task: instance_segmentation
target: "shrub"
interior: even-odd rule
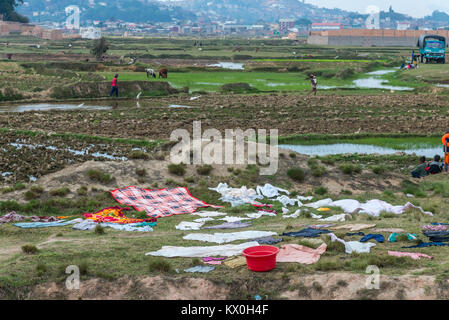
[[[210,173],[213,169],[214,168],[210,165],[205,165],[197,167],[197,173],[201,175],[209,175]]]
[[[87,186],[83,186],[81,187],[76,191],[79,196],[83,196],[87,195],[88,190]]]
[[[372,168],[373,173],[377,174],[381,174],[385,172],[387,170],[383,167],[381,166],[377,166]]]
[[[287,175],[292,179],[299,182],[303,182],[305,179],[305,173],[303,169],[299,168],[292,168],[288,170],[287,171]]]
[[[26,188],[26,185],[22,183],[18,183],[14,186],[14,190],[22,190]]]
[[[345,174],[352,174],[354,171],[354,166],[351,164],[341,164],[343,165],[339,165],[341,166],[339,167],[341,171]]]
[[[50,195],[55,196],[60,196],[62,197],[67,195],[71,192],[69,188],[65,187],[63,188],[50,190]]]
[[[316,189],[315,188],[315,192],[314,190],[315,194],[319,195],[323,195],[327,193],[328,191],[325,187],[321,186],[319,187]]]
[[[324,175],[326,172],[326,167],[319,165],[318,166],[314,166],[311,171],[312,176],[316,177],[320,177]]]
[[[20,248],[22,249],[23,253],[30,254],[35,254],[39,252],[39,250],[36,246],[32,245],[24,245]]]
[[[135,172],[138,176],[142,177],[146,175],[147,173],[145,169],[143,168],[141,169],[136,169]]]
[[[141,159],[146,160],[150,159],[150,155],[140,150],[132,150],[128,156],[129,159]]]
[[[298,155],[294,152],[290,152],[289,155],[291,158],[294,158]]]
[[[172,269],[172,267],[170,263],[162,258],[158,257],[159,258],[154,258],[149,264],[149,271],[152,272],[170,272]]]
[[[104,227],[103,227],[99,224],[97,224],[94,230],[95,234],[99,235],[103,235],[105,234],[105,230]]]
[[[26,192],[25,191],[24,197],[26,198],[24,199],[30,201],[28,200],[36,199],[40,197],[40,195],[35,193],[30,190]]]
[[[186,170],[185,164],[181,163],[182,164],[174,164],[172,163],[168,165],[168,171],[173,174],[180,176],[182,176],[185,174]]]
[[[46,265],[42,263],[40,263],[36,265],[36,269],[38,276],[41,276],[46,273],[47,269],[48,269]]]
[[[33,186],[30,188],[30,192],[31,191],[36,194],[42,194],[44,191],[43,187],[39,186]]]
[[[89,178],[94,181],[96,181],[107,184],[107,183],[111,182],[112,178],[110,175],[99,170],[91,169],[89,169],[86,173]]]

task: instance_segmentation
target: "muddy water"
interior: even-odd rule
[[[297,152],[301,154],[312,156],[316,155],[321,156],[340,154],[352,154],[356,153],[361,154],[381,154],[383,155],[394,154],[398,152],[403,152],[407,154],[414,154],[421,156],[432,157],[437,154],[443,157],[443,148],[431,146],[422,148],[415,148],[402,150],[365,144],[337,143],[338,144],[318,145],[279,145],[279,147]]]
[[[43,103],[41,104],[31,104],[12,106],[0,106],[0,112],[15,112],[38,111],[61,110],[63,111],[70,110],[108,110],[113,108],[110,106],[101,106],[85,105],[84,103],[76,105],[77,104],[53,104]]]

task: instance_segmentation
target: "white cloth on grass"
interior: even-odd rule
[[[287,207],[288,205],[293,206],[296,204],[296,205],[300,206],[304,205],[297,199],[292,199],[285,195],[283,195],[278,197],[274,200],[281,202],[284,207]]]
[[[337,241],[344,244],[346,253],[350,254],[354,252],[359,253],[369,253],[372,246],[373,247],[377,245],[375,243],[367,242],[363,243],[358,241],[351,241],[347,242],[339,238],[335,235],[336,234],[331,233],[326,234],[331,237],[331,242]]]
[[[199,257],[220,256],[224,256],[228,257],[236,255],[241,255],[242,251],[247,248],[259,245],[258,242],[252,241],[236,245],[230,244],[226,245],[210,246],[181,247],[171,246],[163,246],[160,250],[146,253],[146,255],[156,256],[173,257]]]
[[[232,242],[238,240],[242,240],[253,239],[275,235],[277,235],[277,232],[263,231],[259,231],[251,230],[247,231],[228,233],[221,233],[207,234],[199,233],[189,234],[183,237],[183,239],[188,240],[194,240],[201,241],[218,243],[219,244]]]
[[[251,220],[250,218],[240,217],[235,217],[227,216],[223,218],[218,219],[221,220],[228,222],[234,222],[246,220]]]
[[[340,222],[344,222],[346,218],[346,214],[342,213],[344,214],[335,215],[325,218],[318,219],[321,221]]]
[[[263,199],[263,195],[258,195],[254,189],[247,189],[246,185],[239,188],[232,188],[227,185],[227,183],[221,183],[215,188],[208,188],[221,194],[220,200],[224,202],[229,202],[234,207],[245,204],[255,204],[259,205],[260,203],[254,200],[259,199]]]
[[[295,211],[295,213],[288,215],[283,215],[283,218],[296,218],[300,216],[301,210],[299,209]]]
[[[306,196],[308,197],[302,196],[298,196],[297,199],[303,201],[309,201],[313,200],[313,196]]]
[[[400,214],[404,213],[407,209],[413,208],[418,210],[422,213],[426,215],[433,216],[432,212],[428,212],[424,211],[421,207],[416,206],[409,202],[402,206],[398,205],[394,206],[384,201],[376,199],[370,200],[364,203],[359,203],[358,201],[350,199],[342,199],[344,200],[335,201],[330,204],[330,206],[339,207],[345,212],[350,214],[358,212],[360,214],[367,214],[371,216],[377,217],[383,212],[391,213],[396,214]]]
[[[272,198],[278,196],[279,196],[280,192],[286,193],[288,195],[290,194],[288,190],[283,189],[273,186],[270,184],[267,183],[263,186],[257,186],[256,189],[257,194],[268,198]]]
[[[282,207],[282,213],[285,214],[289,213],[289,209],[288,209],[284,207]]]
[[[263,216],[276,216],[276,214],[272,212],[262,211],[258,211],[260,212],[247,214],[248,217],[253,219],[257,219]]]
[[[203,226],[204,222],[203,223],[191,222],[182,221],[182,222],[178,224],[178,225],[174,227],[179,230],[201,230],[199,229]]]
[[[201,211],[199,212],[195,212],[191,214],[196,215],[197,215],[201,217],[210,217],[225,216],[228,214],[226,213],[214,211]]]
[[[317,209],[324,206],[328,206],[332,203],[332,199],[328,198],[326,199],[320,200],[312,203],[306,204],[304,206],[313,208]]]
[[[72,228],[72,229],[79,230],[91,230],[95,229],[96,226],[99,225],[103,227],[109,227],[118,230],[123,231],[127,231],[132,232],[130,231],[147,232],[152,232],[153,228],[150,226],[135,227],[140,223],[123,224],[111,223],[98,223],[91,220],[86,219],[79,223],[75,224]]]
[[[208,221],[213,221],[216,219],[209,217],[204,217],[206,218],[201,218],[193,220],[193,222],[202,223],[204,223]]]

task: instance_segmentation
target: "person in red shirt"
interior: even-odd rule
[[[112,82],[112,89],[110,93],[110,95],[111,97],[114,93],[115,92],[117,98],[118,96],[118,87],[117,82],[118,74],[116,74],[113,79]]]

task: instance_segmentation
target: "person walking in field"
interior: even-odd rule
[[[310,77],[312,86],[312,90],[311,94],[312,92],[316,97],[317,93],[317,80],[315,75],[313,74],[310,75]]]
[[[117,98],[118,96],[118,86],[117,82],[118,74],[116,74],[113,79],[112,82],[112,88],[110,94],[110,98],[114,93],[115,92]]]

